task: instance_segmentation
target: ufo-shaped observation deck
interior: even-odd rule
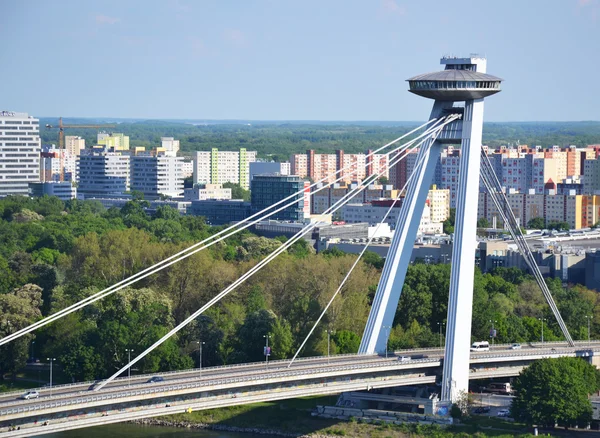
[[[407,80],[409,83],[409,91],[420,96],[432,99],[447,101],[463,101],[482,98],[495,94],[499,92],[502,79],[494,76],[469,70],[455,69],[449,69],[437,72],[424,74],[413,77]]]

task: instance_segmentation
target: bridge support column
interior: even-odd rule
[[[476,232],[480,167],[480,150],[482,142],[482,133],[484,104],[483,99],[466,101],[463,119],[462,136],[455,223],[447,320],[446,339],[442,386],[442,401],[455,401],[468,391],[474,273],[475,254],[477,247]]]

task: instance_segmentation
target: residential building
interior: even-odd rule
[[[81,151],[81,150],[85,149],[85,139],[81,137],[77,136],[65,136],[64,140],[65,142],[65,150],[69,155],[74,156],[79,156]]]
[[[242,200],[217,200],[211,199],[209,200],[204,200],[192,201],[187,210],[188,214],[205,217],[208,224],[215,225],[225,225],[234,222],[242,221],[251,215],[251,204]]]
[[[313,189],[311,208],[311,214],[321,214],[344,198],[348,197],[350,193],[358,187],[358,183],[353,183],[346,185],[336,183],[326,188],[324,183],[319,183]],[[394,189],[391,184],[385,186],[376,184],[371,184],[356,195],[351,202],[355,202],[366,203],[374,200],[389,199],[394,199],[398,197],[398,190]],[[339,213],[335,216],[339,219]]]
[[[434,184],[428,193],[427,201],[430,208],[431,222],[434,223],[443,223],[450,215],[450,193],[449,189],[440,189]]]
[[[176,140],[172,137],[161,137],[161,148],[165,150],[165,155],[171,157],[176,157],[180,148],[180,141]]]
[[[97,137],[97,141],[98,145],[106,146],[108,148],[114,148],[115,151],[125,151],[129,150],[129,137],[124,135],[123,133],[116,133],[98,132]]]
[[[223,188],[221,184],[199,184],[191,188],[184,190],[184,201],[192,201],[214,199],[231,199],[232,195],[232,188]]]
[[[585,159],[584,161],[583,190],[584,194],[592,195],[593,194],[600,193],[600,159],[594,158],[592,159]]]
[[[287,203],[297,200],[296,203],[270,216],[270,219],[293,221],[304,221],[306,207],[305,203],[310,199],[310,194],[307,190],[305,183],[299,176],[293,175],[265,174],[260,175],[255,175],[251,187],[251,197],[252,211],[257,212],[261,211],[288,197],[301,192],[296,197],[292,197]]]
[[[342,150],[337,150],[335,154],[318,154],[313,150],[309,150],[304,154],[294,154],[290,157],[291,173],[302,178],[308,177],[314,181],[319,181],[332,182],[341,177],[341,182],[347,183],[364,180],[367,176],[382,173],[382,176],[389,177],[388,165],[389,161],[388,154],[372,154],[372,150],[362,154],[347,154]]]
[[[91,197],[106,197],[110,198],[117,197],[130,190],[130,156],[119,152],[114,152],[112,148],[102,147],[95,147],[87,150],[78,157],[79,167],[79,180],[78,193],[86,198]]]
[[[11,195],[29,195],[29,183],[38,182],[40,178],[40,154],[41,146],[39,135],[39,120],[27,114],[8,111],[0,111],[0,197]]]
[[[242,188],[246,189],[250,188],[249,167],[250,163],[256,161],[256,151],[248,151],[243,147],[238,151],[219,151],[216,147],[210,151],[204,151],[196,152],[194,162],[194,172],[193,180],[194,184],[222,184],[227,182],[239,184]]]
[[[250,181],[252,181],[254,175],[263,174],[270,174],[291,175],[291,164],[288,162],[272,162],[256,161],[250,163],[249,168]]]
[[[32,197],[55,196],[64,201],[68,201],[77,197],[77,188],[69,181],[64,182],[41,182],[29,183],[30,194]]]
[[[65,150],[61,151],[54,145],[43,145],[40,155],[40,182],[60,182],[61,167],[61,163],[64,169],[64,181],[77,181],[77,155],[72,155],[69,151]],[[61,154],[64,159],[61,160]]]
[[[192,160],[186,160],[182,162],[182,175],[184,179],[193,176],[194,168],[194,161]]]
[[[131,165],[131,190],[136,190],[141,192],[149,199],[154,199],[164,196],[172,198],[182,196],[184,188],[182,172],[182,166],[183,158],[169,155],[161,148],[152,151],[148,153],[144,152],[138,153],[132,156],[130,161]]]

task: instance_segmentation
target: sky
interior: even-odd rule
[[[22,111],[37,116],[194,119],[421,121],[429,116],[432,101],[407,93],[407,77],[443,69],[438,62],[442,55],[484,54],[488,60],[488,73],[504,78],[502,92],[486,100],[485,117],[486,121],[561,121],[600,120],[600,0],[252,0],[108,0],[102,1],[32,0],[26,1],[0,0],[0,110]]]

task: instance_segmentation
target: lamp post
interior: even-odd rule
[[[31,362],[34,363],[35,363],[34,356],[34,347],[35,341],[32,341],[31,344]]]
[[[543,345],[544,341],[544,322],[546,319],[542,317],[543,318],[538,318],[541,322],[541,342]]]
[[[383,326],[384,329],[386,329],[386,343],[385,354],[386,360],[388,357],[388,347],[390,331],[392,327],[390,326]]]
[[[269,351],[269,339],[270,335],[268,333],[267,335],[263,335],[263,336],[265,339],[266,344],[265,345],[265,349],[264,353],[265,355],[266,369],[268,369],[268,360],[270,352]]]
[[[53,376],[53,362],[57,359],[53,358],[47,358],[47,359],[50,363],[50,383],[49,381],[50,396],[52,396],[52,392]]]
[[[440,349],[442,349],[443,348],[442,343],[442,328],[445,323],[443,322],[438,322],[437,324],[439,328],[439,337]]]
[[[125,350],[128,354],[128,386],[130,386],[131,370],[131,353],[134,351],[131,349],[125,349]]]
[[[201,376],[202,372],[202,356],[203,348],[202,346],[206,343],[203,341],[196,341],[199,347],[199,373]]]
[[[327,349],[328,365],[330,362],[330,341],[331,331],[328,327],[327,332]]]
[[[585,317],[587,320],[588,341],[588,347],[591,343],[591,334],[590,327],[592,316],[590,315],[586,315]]]
[[[495,334],[495,323],[497,323],[497,321],[495,320],[491,320],[488,322],[490,322],[492,327],[491,331],[490,336],[492,339],[492,347],[494,346]]]

